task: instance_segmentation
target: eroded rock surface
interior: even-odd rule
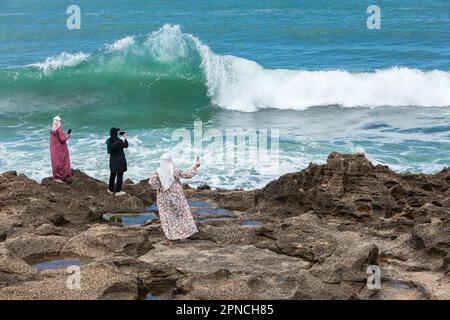
[[[106,184],[74,169],[72,185],[60,184],[47,179],[40,184],[14,172],[0,174],[0,299],[143,299],[150,293],[162,299],[450,299],[450,169],[445,169],[435,174],[397,174],[385,166],[373,165],[363,154],[347,155],[332,152],[324,165],[311,164],[303,171],[285,175],[258,190],[223,190],[206,187],[194,189],[184,185],[188,199],[208,203],[197,215],[199,232],[188,240],[167,244],[158,220],[147,221],[144,225],[130,226],[101,220],[103,213],[139,213],[154,203],[155,195],[145,180],[135,183],[129,180],[124,185],[127,196],[115,197],[106,193]],[[62,258],[79,259],[82,278],[79,290],[68,290],[67,280],[70,275],[65,268],[38,270],[32,261]],[[381,271],[381,289],[371,290],[367,288],[368,266],[379,266]]]

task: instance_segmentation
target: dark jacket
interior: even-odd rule
[[[122,141],[121,139],[117,138],[116,138],[111,141],[109,141],[110,159],[110,171],[114,173],[119,173],[127,171],[127,164],[124,151],[122,150],[128,147],[128,144],[127,140]]]

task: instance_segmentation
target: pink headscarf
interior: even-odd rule
[[[56,132],[61,126],[61,117],[59,116],[55,116],[53,119],[52,125],[52,129],[50,129],[54,132]]]

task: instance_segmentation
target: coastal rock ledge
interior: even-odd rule
[[[450,299],[450,170],[446,168],[435,174],[395,173],[386,166],[374,165],[362,154],[331,153],[324,165],[311,164],[302,171],[285,175],[256,190],[226,190],[209,187],[193,188],[185,186],[186,195],[195,205],[209,204],[194,214],[200,231],[190,239],[167,246],[158,219],[148,220],[143,224],[135,225],[102,219],[105,214],[139,214],[149,210],[155,200],[155,195],[144,180],[136,183],[128,179],[123,186],[128,195],[116,197],[106,193],[106,184],[73,169],[73,183],[67,184],[57,183],[48,178],[39,183],[13,171],[0,174],[0,299],[333,299]],[[68,285],[70,276],[65,267],[44,268],[46,262],[67,260],[79,266],[81,277],[79,288]],[[373,289],[367,286],[368,266],[378,266],[381,271],[381,287]]]

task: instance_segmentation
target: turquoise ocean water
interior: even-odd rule
[[[129,131],[130,149],[126,152],[130,168],[126,176],[135,180],[144,179],[157,167],[159,155],[178,144],[170,138],[174,131],[184,128],[192,133],[195,121],[201,121],[203,134],[212,128],[216,134],[230,129],[268,130],[279,133],[277,167],[272,160],[261,164],[261,160],[224,165],[208,162],[205,149],[202,170],[193,183],[206,182],[218,187],[259,187],[282,174],[302,169],[311,161],[322,163],[331,151],[364,152],[374,162],[388,165],[400,172],[436,172],[450,165],[450,0],[349,1],[325,0],[295,1],[102,1],[13,0],[0,2],[0,171],[16,170],[39,180],[51,173],[48,145],[48,130],[53,115],[61,115],[65,129],[72,128],[74,133],[70,142],[72,165],[100,179],[108,177],[108,162],[104,142],[112,125]],[[381,30],[369,30],[366,25],[367,7],[376,3],[381,9]],[[81,8],[81,30],[68,30],[66,8],[73,3]],[[189,165],[194,154],[187,153],[177,159],[181,166]]]

